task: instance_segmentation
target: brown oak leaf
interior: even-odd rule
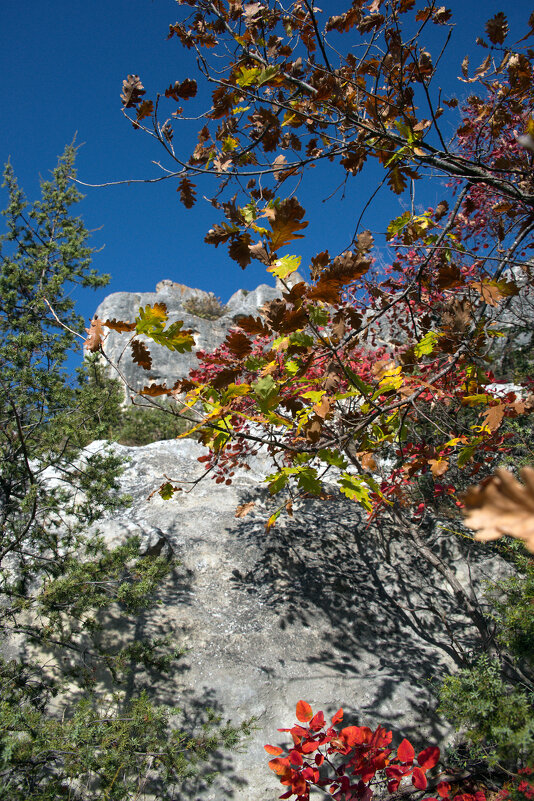
[[[139,340],[134,340],[131,342],[132,360],[144,369],[149,370],[152,365],[152,359],[147,347]]]
[[[236,518],[242,518],[246,516],[253,509],[255,505],[255,501],[251,501],[240,505],[236,508],[235,515]]]
[[[114,318],[111,320],[105,320],[102,324],[107,327],[120,333],[134,331],[136,328],[136,323],[134,322],[132,323],[123,321],[119,321]]]
[[[520,472],[523,485],[506,469],[500,468],[487,480],[478,485],[469,488],[463,498],[467,510],[465,524],[476,531],[475,540],[486,541],[498,539],[506,534],[523,541],[530,552],[534,552],[534,467],[525,467]]]
[[[145,91],[140,79],[138,75],[129,74],[123,82],[123,90],[120,97],[125,108],[131,108],[136,107]]]
[[[101,320],[95,316],[91,321],[89,328],[85,329],[88,335],[87,339],[85,341],[85,349],[90,352],[96,352],[100,350],[104,337],[103,324]]]

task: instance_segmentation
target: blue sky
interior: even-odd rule
[[[10,156],[20,183],[31,201],[38,193],[39,174],[45,175],[75,133],[79,144],[78,177],[90,184],[129,178],[155,177],[160,172],[151,162],[163,158],[156,142],[133,128],[122,116],[119,96],[123,79],[129,73],[139,73],[150,97],[170,83],[195,74],[195,64],[176,40],[166,41],[168,26],[179,16],[173,0],[52,0],[46,4],[40,0],[3,1],[0,12],[2,124],[0,128],[0,159],[4,162]],[[99,301],[110,291],[151,291],[162,277],[214,292],[225,300],[239,287],[250,289],[269,278],[257,261],[243,272],[228,256],[222,246],[217,250],[203,243],[204,234],[218,218],[217,212],[202,199],[189,212],[179,202],[175,185],[171,181],[150,185],[143,184],[84,190],[86,197],[77,210],[93,233],[92,245],[103,249],[93,258],[96,269],[113,274],[109,289],[79,297],[79,311],[89,319]],[[336,188],[342,177],[328,169],[318,168],[297,195],[308,211],[309,232],[300,249],[305,264],[310,255],[327,248],[334,254],[349,244],[357,215],[370,194],[369,183],[352,181],[345,202],[338,197],[324,204],[324,199]],[[453,80],[465,51],[471,48],[486,19],[504,6],[496,1],[454,0],[450,4],[457,23],[448,55],[449,78]],[[383,229],[385,221],[401,211],[403,203],[384,190],[364,220],[364,227]],[[528,18],[530,2],[519,0],[503,8],[512,23]],[[421,202],[431,202],[443,193],[437,184],[419,189]],[[319,4],[325,15],[337,12],[346,4],[327,0]],[[207,183],[199,187],[199,196],[214,191]],[[467,85],[457,86],[461,97],[469,92]]]

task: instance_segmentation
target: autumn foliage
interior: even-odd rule
[[[534,31],[532,15],[520,40],[513,42],[506,16],[500,12],[479,28],[480,62],[471,67],[472,52],[457,64],[449,53],[449,67],[456,68],[460,90],[468,86],[469,98],[456,94],[440,63],[455,29],[451,11],[430,2],[426,7],[409,0],[358,0],[332,17],[299,0],[284,11],[275,3],[212,2],[180,3],[183,16],[169,27],[169,37],[196,54],[202,66],[195,78],[183,76],[148,100],[140,76],[130,74],[123,83],[122,104],[134,127],[154,135],[178,170],[169,173],[186,208],[195,206],[198,180],[210,175],[220,184],[212,203],[222,217],[205,235],[207,244],[227,247],[229,256],[243,268],[256,259],[285,287],[281,298],[266,305],[259,315],[242,318],[215,354],[199,354],[201,367],[177,385],[146,388],[145,394],[177,396],[212,453],[205,466],[215,479],[230,482],[234,471],[256,447],[266,447],[273,457],[273,471],[267,478],[269,491],[282,497],[268,524],[301,495],[323,496],[328,482],[371,513],[395,502],[421,516],[427,501],[418,496],[417,479],[427,474],[435,484],[435,495],[461,505],[455,486],[468,483],[509,447],[503,424],[532,411],[530,383],[502,394],[495,390],[500,340],[508,335],[510,303],[527,298],[532,276],[526,258],[534,228],[532,52],[525,44]],[[308,282],[296,276],[302,259],[293,252],[310,228],[294,189],[313,164],[329,162],[347,187],[374,162],[383,173],[381,183],[399,197],[411,192],[411,208],[392,217],[384,233],[356,227],[349,247],[336,255],[324,249],[311,259]],[[142,333],[165,347],[188,348],[192,343],[176,322],[163,334],[152,329],[155,310],[143,310],[133,329],[132,358],[147,370],[151,360]],[[175,131],[187,124],[183,103],[203,104],[211,87],[195,149],[188,155],[178,153]],[[440,199],[431,206],[416,202],[419,183],[441,175]],[[225,197],[225,190],[236,181],[234,194]],[[455,135],[444,134],[454,120]]]
[[[301,801],[308,801],[311,787],[326,788],[336,801],[349,801],[359,799],[370,801],[373,795],[373,787],[379,784],[386,786],[389,793],[396,793],[403,782],[409,780],[417,790],[425,790],[427,786],[426,772],[435,767],[440,757],[439,747],[431,746],[423,750],[416,756],[414,748],[407,739],[403,739],[397,748],[392,747],[392,733],[379,725],[374,732],[366,726],[348,726],[339,728],[344,716],[342,708],[333,716],[330,724],[326,723],[323,711],[314,715],[309,704],[301,699],[296,707],[297,724],[290,729],[278,730],[290,733],[293,743],[287,756],[282,756],[283,748],[266,744],[265,749],[272,757],[268,766],[279,776],[281,784],[289,788],[279,797],[283,799],[294,796]]]
[[[353,0],[332,16],[304,0],[289,3],[181,0],[178,20],[169,26],[169,39],[197,56],[196,78],[183,75],[148,98],[140,76],[129,74],[122,86],[123,111],[134,127],[156,138],[168,158],[167,180],[175,181],[179,200],[191,209],[202,195],[197,184],[210,176],[217,186],[211,200],[218,217],[204,237],[207,244],[224,248],[241,269],[258,260],[282,288],[281,296],[238,323],[215,353],[199,353],[199,368],[173,386],[147,386],[141,393],[176,398],[209,452],[200,459],[217,483],[228,482],[260,447],[272,457],[272,472],[265,478],[270,493],[278,498],[267,529],[301,497],[327,498],[334,488],[371,514],[400,509],[410,524],[422,520],[429,502],[446,502],[468,509],[467,523],[486,541],[508,533],[533,547],[534,488],[531,469],[523,473],[524,486],[504,470],[488,477],[513,447],[509,426],[528,417],[534,409],[531,376],[506,385],[505,361],[517,329],[531,329],[533,316],[534,147],[533,52],[534,13],[515,35],[503,11],[478,24],[476,46],[468,54],[454,51],[454,14],[444,6],[412,0]],[[406,780],[422,791],[440,752],[433,746],[416,754],[406,739],[394,750],[390,731],[353,726],[339,729],[341,710],[328,725],[301,700],[289,753],[267,745],[287,798],[308,799],[311,786],[327,788],[335,799],[370,798],[379,774],[392,793]],[[335,254],[322,243],[308,264],[302,264],[298,246],[313,228],[301,200],[312,166],[335,173],[347,197],[366,197],[355,215],[348,214],[347,248]],[[178,322],[164,330],[161,310],[146,307],[129,327],[131,355],[143,369],[151,365],[145,338],[178,350],[193,346]],[[399,201],[388,223],[365,228],[362,222],[379,192]],[[484,620],[446,566],[441,570],[485,637]],[[192,119],[201,121],[192,152],[180,153],[181,130]],[[95,322],[90,342],[99,349],[105,327],[121,330],[117,321]],[[160,492],[168,499],[181,487],[167,482]],[[463,496],[459,490],[483,479],[480,485]],[[450,790],[442,783],[437,795],[448,800]],[[254,503],[238,508],[237,516],[247,515]]]

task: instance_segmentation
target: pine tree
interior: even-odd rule
[[[0,239],[0,631],[0,797],[7,801],[96,798],[131,799],[158,782],[154,797],[168,798],[176,784],[194,771],[193,764],[220,744],[235,741],[237,730],[227,726],[196,739],[169,725],[169,710],[154,706],[144,693],[133,693],[126,701],[120,687],[127,666],[137,661],[164,671],[178,654],[165,648],[163,642],[132,642],[109,651],[99,643],[99,613],[113,605],[124,617],[148,606],[171,565],[164,557],[141,557],[135,538],[111,550],[88,527],[106,511],[129,502],[120,493],[121,458],[111,450],[82,451],[91,440],[106,436],[120,423],[122,394],[117,384],[105,378],[97,363],[88,362],[74,382],[65,369],[66,359],[84,325],[71,297],[72,287],[95,288],[106,285],[109,277],[92,270],[87,228],[70,210],[82,198],[70,178],[74,175],[75,147],[70,145],[59,160],[50,180],[41,182],[41,199],[29,206],[8,163],[4,176],[10,200],[5,212],[7,231]],[[94,677],[105,670],[114,694],[104,697]]]

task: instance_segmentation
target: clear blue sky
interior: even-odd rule
[[[21,185],[31,201],[37,196],[39,174],[45,175],[74,134],[82,145],[78,160],[78,176],[89,184],[128,178],[152,177],[161,173],[150,163],[163,157],[155,142],[133,128],[122,116],[119,96],[123,79],[129,73],[139,73],[150,97],[175,80],[194,76],[195,64],[175,39],[167,41],[168,25],[177,19],[177,6],[170,0],[52,0],[46,4],[39,0],[2,1],[0,13],[2,123],[0,127],[0,159],[4,162],[10,156]],[[188,212],[180,203],[172,181],[151,185],[137,185],[85,190],[86,197],[77,210],[94,233],[92,244],[104,249],[94,257],[94,266],[113,275],[109,289],[80,297],[78,310],[89,319],[99,301],[110,291],[150,291],[164,277],[214,292],[225,300],[239,287],[251,289],[269,278],[257,261],[243,272],[227,255],[222,245],[218,250],[203,243],[204,234],[218,218],[218,213],[202,199]],[[354,182],[343,205],[337,199],[326,204],[321,201],[334,190],[342,176],[317,169],[315,186],[310,178],[305,195],[298,193],[308,212],[309,233],[299,252],[303,255],[303,266],[312,253],[328,248],[333,254],[346,246],[352,234],[354,217],[368,197],[370,185]],[[458,23],[447,59],[454,79],[462,58],[482,29],[483,21],[502,8],[512,23],[528,18],[531,2],[520,0],[506,4],[490,0],[454,0],[449,4]],[[384,190],[363,223],[372,229],[400,211],[399,201]],[[326,16],[347,4],[325,0],[319,4]],[[424,203],[441,194],[439,186],[425,187]],[[199,196],[214,191],[207,183],[199,187]],[[469,86],[459,84],[460,97],[468,94]]]

